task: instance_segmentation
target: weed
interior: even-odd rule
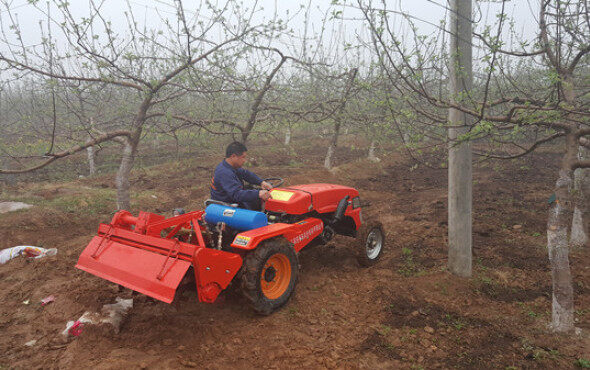
[[[445,321],[448,321],[446,322],[457,330],[460,330],[466,326],[466,324],[459,318],[452,317],[454,316],[452,315],[447,313],[444,317]]]
[[[525,352],[529,352],[533,350],[535,348],[532,345],[531,346],[525,338],[522,342],[522,348]]]
[[[378,334],[382,336],[385,336],[389,334],[392,328],[390,326],[386,325],[380,325],[382,326],[378,329],[377,330]]]
[[[409,331],[410,335],[411,333],[412,335],[417,333],[417,329],[413,328],[415,329],[410,329]]]
[[[541,235],[541,233],[537,232],[533,232],[532,235],[534,237],[540,237]]]
[[[584,358],[579,358],[575,361],[575,365],[581,368],[590,368],[590,360],[588,360]]]
[[[480,276],[479,279],[483,284],[489,285],[493,285],[494,283],[493,279],[490,278],[485,276]]]
[[[406,277],[423,275],[425,272],[418,267],[413,260],[413,250],[409,248],[403,247],[402,250],[402,254],[404,257],[404,261],[402,267],[397,271],[402,275]]]
[[[436,284],[435,282],[435,287],[441,291],[441,294],[446,295],[444,296],[448,295],[447,284],[437,282]]]
[[[385,349],[390,351],[395,350],[395,346],[394,345],[390,343],[385,343],[387,344],[382,344],[382,347],[386,348]]]
[[[544,351],[540,350],[537,350],[533,352],[533,357],[532,355],[533,360],[537,361],[541,360],[544,356]]]
[[[517,304],[520,308],[523,314],[524,315],[532,318],[536,318],[542,316],[543,316],[543,312],[539,312],[539,307],[536,305],[529,305],[522,302],[516,302]]]

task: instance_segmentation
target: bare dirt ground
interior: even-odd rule
[[[100,221],[108,221],[112,215],[114,190],[111,175],[60,183],[24,183],[2,188],[5,196],[37,204],[34,208],[0,215],[0,248],[28,244],[60,249],[58,255],[38,260],[17,259],[0,266],[0,368],[145,368],[152,369],[192,367],[203,368],[575,368],[581,359],[590,360],[590,249],[572,252],[571,258],[575,290],[576,324],[585,333],[580,337],[565,337],[548,333],[545,326],[550,319],[551,277],[548,265],[545,232],[548,199],[551,194],[559,155],[548,152],[513,162],[494,162],[476,166],[474,173],[474,273],[471,279],[454,278],[446,269],[446,170],[417,166],[399,153],[390,153],[379,165],[357,159],[365,154],[359,150],[340,150],[334,174],[319,168],[323,151],[310,147],[297,153],[252,151],[260,176],[284,176],[290,183],[333,182],[356,187],[372,205],[364,212],[379,215],[386,228],[388,245],[383,259],[373,268],[361,269],[353,257],[352,240],[342,237],[325,246],[302,251],[300,279],[294,295],[285,307],[269,317],[256,316],[236,290],[229,289],[213,304],[197,304],[195,292],[185,292],[171,305],[135,295],[133,310],[117,335],[104,328],[86,327],[80,336],[65,343],[59,335],[68,320],[76,320],[85,310],[95,310],[129,292],[120,293],[115,285],[74,268],[78,256],[93,236]],[[200,209],[217,156],[211,156],[177,164],[136,170],[133,179],[135,209],[167,213],[179,205],[191,210]],[[52,293],[57,301],[41,308],[39,301]],[[34,339],[38,342],[30,348],[23,344]]]

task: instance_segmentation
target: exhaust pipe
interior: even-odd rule
[[[331,223],[333,225],[341,221],[348,206],[348,201],[350,197],[351,196],[347,195],[342,199],[341,199],[339,203],[335,212],[334,217]]]

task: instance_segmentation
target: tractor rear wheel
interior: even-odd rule
[[[243,294],[250,302],[256,312],[261,314],[268,315],[275,311],[286,303],[294,290],[298,277],[298,259],[292,244],[285,239],[281,237],[264,241],[254,250],[247,254],[244,261],[241,285]]]
[[[357,259],[361,266],[367,267],[375,264],[379,259],[383,250],[385,242],[385,234],[381,222],[374,220],[367,220],[361,227],[357,235],[356,253]]]

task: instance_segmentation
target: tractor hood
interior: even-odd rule
[[[320,213],[335,212],[339,201],[347,195],[351,198],[357,197],[359,194],[357,190],[353,188],[339,185],[319,183],[317,184],[310,184],[276,188],[270,191],[271,199],[266,201],[265,208],[267,211],[291,214],[304,214],[314,210]]]

